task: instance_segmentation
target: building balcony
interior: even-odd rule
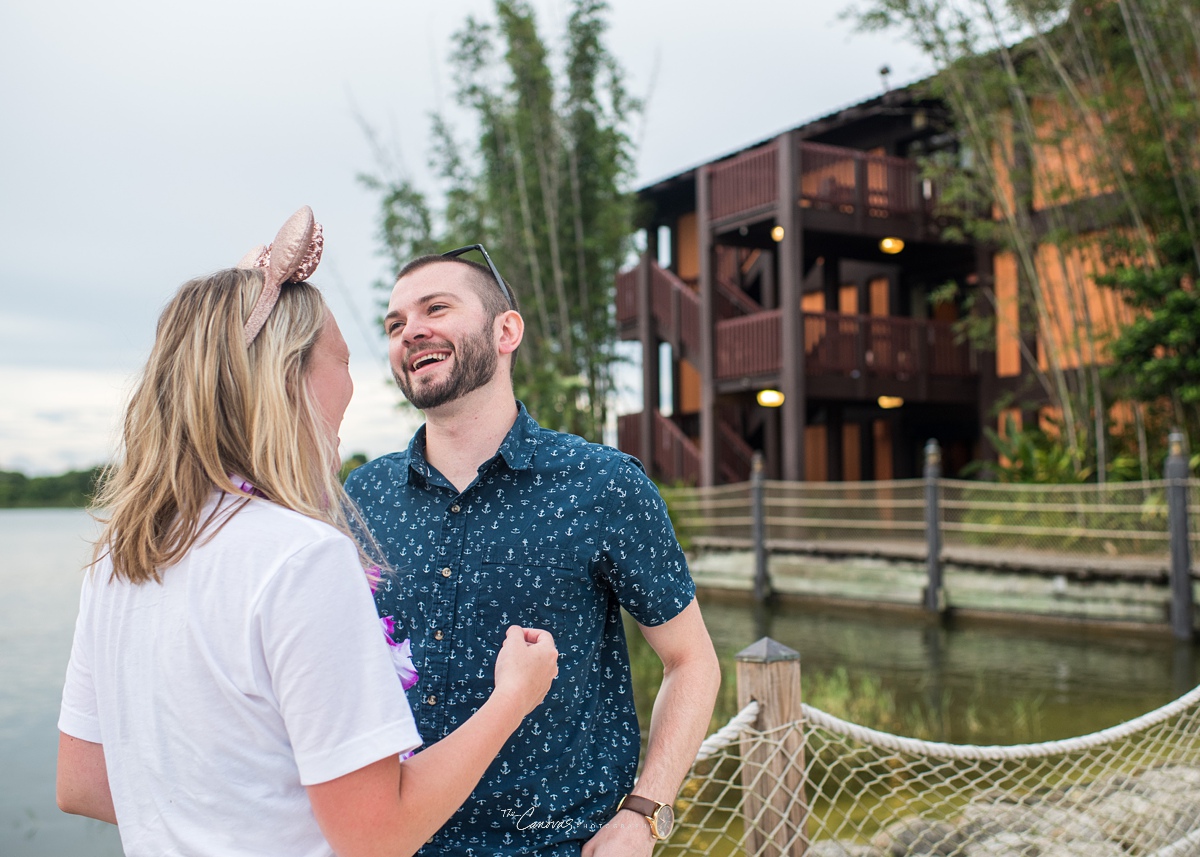
[[[918,164],[908,159],[806,141],[794,141],[798,180],[794,200],[801,207],[803,228],[831,232],[871,235],[893,235],[912,241],[930,237],[935,188],[921,176]],[[780,185],[779,174],[780,149],[788,138],[784,136],[709,167],[709,220],[717,234],[774,218],[779,208]]]
[[[898,396],[914,401],[973,402],[977,369],[975,352],[957,335],[951,323],[891,316],[875,316],[805,311],[802,316],[807,396],[821,398],[871,400],[881,395]],[[718,393],[729,393],[777,385],[783,367],[782,310],[776,309],[723,317],[718,306],[714,337],[714,379]],[[651,263],[651,302],[655,340],[670,342],[677,356],[698,366],[700,331],[700,299],[696,291],[667,271]],[[637,294],[639,268],[620,274],[617,284],[617,319],[623,340],[638,339]]]

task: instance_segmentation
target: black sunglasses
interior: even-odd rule
[[[512,310],[516,310],[516,304],[515,297],[510,288],[501,276],[486,250],[482,244],[472,244],[443,253],[443,258],[455,258],[472,251],[477,251],[481,253],[490,271]]]

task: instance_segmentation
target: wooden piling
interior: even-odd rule
[[[1177,640],[1191,642],[1194,637],[1194,613],[1189,530],[1188,496],[1190,469],[1183,447],[1184,435],[1177,430],[1169,434],[1169,455],[1166,461],[1164,474],[1167,486],[1170,557],[1171,602],[1170,613],[1172,633]]]
[[[941,475],[941,452],[937,439],[929,439],[925,447],[924,487],[925,491],[925,524],[927,563],[927,583],[924,594],[924,608],[931,615],[942,614],[946,608],[943,587],[943,572],[941,552],[941,525],[939,487]]]
[[[805,786],[805,752],[802,727],[800,654],[765,636],[736,656],[739,710],[754,700],[760,703],[756,730],[772,733],[768,742],[751,737],[741,741],[743,800],[747,857],[803,857],[808,849],[806,822],[808,811]],[[794,724],[792,728],[782,729],[787,724]]]
[[[754,594],[757,604],[763,604],[770,598],[771,594],[766,543],[765,505],[764,496],[764,459],[761,452],[757,451],[752,456],[750,488],[751,492],[752,532],[755,561]]]

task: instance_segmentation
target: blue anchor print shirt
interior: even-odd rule
[[[620,607],[645,626],[656,626],[678,615],[693,599],[696,591],[661,497],[636,460],[620,451],[540,427],[519,402],[517,419],[494,457],[479,468],[476,480],[461,493],[425,460],[423,426],[405,451],[381,457],[353,471],[345,484],[397,574],[385,578],[375,598],[381,615],[395,617],[397,640],[409,636],[420,681],[407,693],[426,745],[443,738],[480,708],[493,689],[493,667],[507,627],[513,624],[550,629],[560,653],[559,673],[549,693],[508,742],[466,803],[418,854],[423,855],[577,857],[583,844],[611,817],[634,781],[641,746]]]

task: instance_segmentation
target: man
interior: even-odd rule
[[[539,427],[513,395],[511,364],[524,332],[515,298],[479,244],[450,255],[418,258],[400,271],[385,317],[391,367],[401,390],[428,420],[404,450],[355,469],[346,485],[397,574],[385,579],[376,596],[381,614],[394,616],[398,636],[409,636],[420,682],[408,693],[426,744],[440,740],[482,703],[490,687],[490,665],[510,623],[546,628],[553,633],[560,652],[560,673],[545,700],[508,743],[468,801],[421,853],[425,855],[580,857],[645,857],[670,830],[670,806],[707,729],[719,683],[718,663],[694,596],[695,590],[660,496],[635,459],[609,448]],[[645,763],[634,787],[640,744],[620,607],[631,614],[664,665],[663,682],[654,706]],[[487,267],[457,257],[476,248],[484,255]]]

